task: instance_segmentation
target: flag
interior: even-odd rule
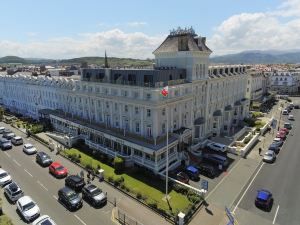
[[[161,90],[161,94],[165,97],[168,96],[168,86],[164,87],[162,91]]]

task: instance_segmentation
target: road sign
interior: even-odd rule
[[[225,212],[229,220],[229,223],[227,224],[234,224],[234,218],[232,214],[228,208],[226,206],[225,208]]]
[[[206,180],[202,180],[201,183],[201,189],[203,189],[207,191],[208,191],[208,181]]]

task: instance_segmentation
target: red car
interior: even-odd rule
[[[279,132],[283,132],[281,131],[285,132],[286,135],[289,134],[289,129],[285,128],[280,128]]]
[[[278,132],[276,136],[276,138],[280,138],[281,140],[285,140],[286,136],[287,135],[283,132]]]
[[[50,173],[56,177],[59,178],[66,177],[68,174],[68,170],[64,167],[58,162],[53,162],[49,167],[49,173]]]

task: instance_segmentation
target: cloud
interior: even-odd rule
[[[142,22],[134,21],[136,22],[131,22],[127,23],[128,26],[135,27],[144,26],[148,24],[146,22]]]
[[[300,44],[300,0],[288,0],[277,7],[277,9],[273,11],[252,13],[243,13],[231,16],[214,29],[214,33],[208,41],[208,46],[213,50],[216,55],[234,53],[246,50],[265,50],[269,49],[282,50],[299,48]]]
[[[79,34],[77,38],[63,37],[59,37],[43,41],[37,41],[26,43],[15,42],[4,40],[0,41],[0,56],[13,55],[24,57],[34,57],[53,58],[57,59],[77,57],[88,56],[103,56],[106,49],[108,56],[121,57],[142,58],[140,59],[153,58],[152,53],[163,40],[166,35],[158,36],[150,36],[140,32],[126,33],[119,29],[113,29],[102,32]]]
[[[28,32],[25,34],[29,37],[36,37],[38,34],[38,32]]]

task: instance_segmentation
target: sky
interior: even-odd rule
[[[14,55],[22,57],[59,59],[88,56],[103,56],[106,49],[108,56],[129,58],[154,58],[153,52],[167,36],[170,30],[179,27],[188,27],[192,26],[198,35],[207,37],[207,45],[213,51],[213,55],[221,55],[235,53],[247,50],[277,50],[300,49],[300,0],[211,0],[207,1],[195,0],[187,0],[183,1],[175,0],[117,0],[113,1],[91,0],[29,0],[23,1],[17,0],[1,1],[0,10],[0,57],[8,55]]]

